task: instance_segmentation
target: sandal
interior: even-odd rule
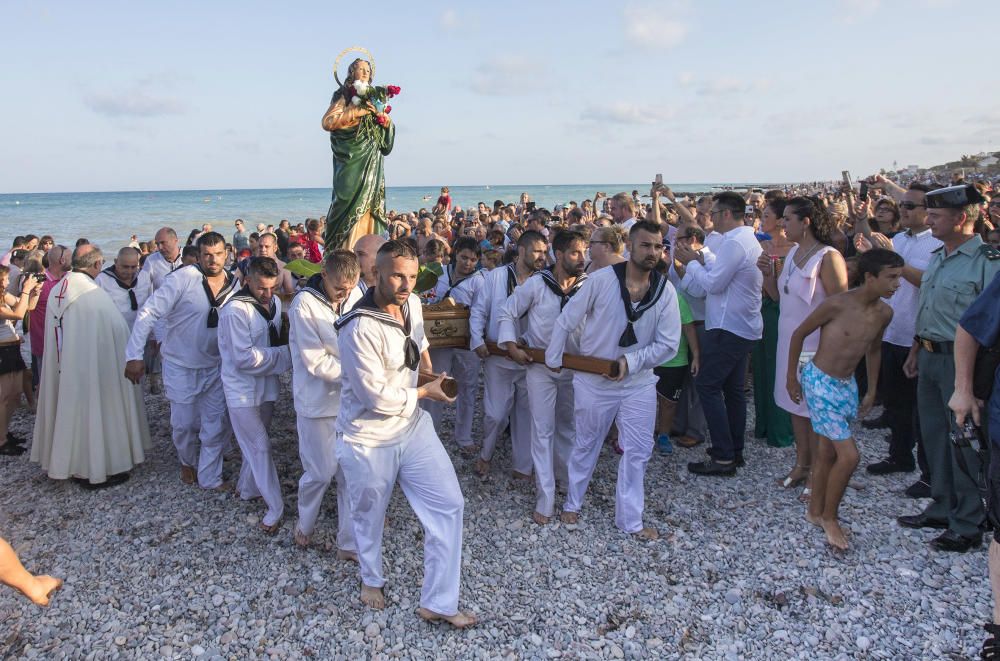
[[[785,489],[797,488],[797,487],[802,485],[807,481],[809,472],[810,466],[802,466],[796,464],[791,472],[783,480],[779,480],[777,483]],[[805,475],[798,478],[793,478],[792,475],[797,470],[805,470]]]
[[[805,487],[799,497],[799,500],[804,503],[810,502],[811,497],[812,489],[808,487]]]

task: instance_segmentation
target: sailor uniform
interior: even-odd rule
[[[113,266],[105,269],[96,276],[95,281],[110,296],[116,307],[122,314],[128,325],[130,330],[134,324],[135,318],[139,310],[152,293],[152,282],[148,272],[138,271],[130,284],[119,279]]]
[[[550,518],[554,514],[556,477],[565,482],[567,478],[567,464],[575,436],[575,424],[573,412],[573,373],[568,370],[555,374],[543,364],[533,364],[526,367],[526,381],[532,425],[531,452],[537,490],[535,512]],[[554,324],[566,303],[580,290],[587,278],[586,273],[577,278],[569,292],[564,292],[554,278],[551,269],[545,269],[534,274],[509,297],[500,309],[499,326],[499,343],[524,341],[529,347],[542,348],[549,346]],[[568,338],[566,350],[571,353],[579,353],[579,334],[578,329]],[[517,320],[523,320],[524,334],[517,336]]]
[[[458,614],[464,502],[454,468],[433,427],[431,416],[417,405],[419,356],[427,347],[419,298],[412,293],[403,308],[404,324],[379,309],[374,302],[374,290],[370,290],[354,309],[337,321],[338,342],[342,365],[341,411],[336,423],[341,436],[337,444],[337,456],[346,478],[362,580],[365,586],[381,588],[385,583],[382,564],[382,541],[385,513],[396,481],[423,525],[425,574],[419,606],[446,616]]]
[[[504,357],[490,356],[484,360],[483,433],[481,459],[489,462],[493,457],[498,439],[509,423],[512,443],[512,467],[514,471],[527,475],[532,473],[531,442],[531,424],[525,368]],[[470,310],[470,347],[473,351],[487,341],[497,342],[499,330],[500,308],[517,287],[515,264],[511,263],[497,268],[485,275],[485,281]],[[522,331],[519,320],[515,329],[515,336],[520,336]]]
[[[613,421],[617,423],[620,444],[624,452],[619,463],[616,490],[615,521],[618,528],[628,533],[641,532],[644,503],[644,472],[652,451],[656,404],[654,368],[676,355],[680,340],[681,327],[679,309],[673,286],[655,271],[650,273],[650,288],[638,304],[631,301],[625,283],[626,261],[594,272],[576,295],[569,301],[556,321],[546,356],[547,366],[559,368],[570,337],[582,325],[579,350],[582,355],[610,360],[624,357],[628,367],[626,377],[617,382],[600,375],[578,372],[574,376],[576,441],[568,463],[569,483],[564,512],[580,512],[587,487],[595,469],[606,432]]]
[[[332,304],[326,295],[320,274],[311,278],[293,300],[288,310],[291,356],[293,369],[292,384],[299,444],[299,453],[303,471],[298,490],[298,530],[309,537],[313,532],[323,498],[332,479],[336,478],[338,528],[337,547],[344,551],[356,552],[345,479],[336,459],[336,423],[340,407],[341,385],[341,367],[335,323],[344,311],[349,311],[362,296],[356,287],[339,307]]]
[[[163,379],[166,396],[170,404],[170,419],[173,441],[183,466],[198,467],[198,483],[204,488],[215,488],[221,485],[223,456],[230,432],[225,395],[220,375],[220,361],[217,335],[218,309],[233,293],[236,284],[231,275],[217,295],[213,295],[199,266],[192,265],[175,270],[150,297],[137,313],[126,351],[126,360],[142,360],[146,341],[155,324],[164,328],[160,350],[163,360]]]

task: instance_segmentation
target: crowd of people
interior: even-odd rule
[[[175,229],[164,226],[149,243],[133,239],[107,266],[100,248],[81,238],[72,249],[49,237],[19,236],[0,261],[0,455],[20,455],[27,441],[8,432],[9,418],[24,399],[37,414],[30,456],[54,479],[74,479],[87,489],[119,485],[144,458],[150,442],[141,389],[165,393],[182,483],[264,500],[263,532],[279,532],[285,509],[268,433],[283,374],[290,372],[301,463],[294,541],[308,547],[328,485],[336,482],[338,557],[360,563],[362,601],[384,608],[381,543],[388,499],[398,482],[425,529],[425,575],[419,615],[465,628],[477,618],[458,609],[464,500],[451,462],[439,439],[445,406],[455,406],[452,439],[475,472],[490,473],[498,445],[510,437],[512,479],[535,480],[534,522],[578,522],[599,454],[607,442],[619,456],[613,521],[622,532],[653,540],[660,533],[644,520],[644,474],[652,453],[705,444],[707,455],[687,468],[704,479],[733,476],[745,465],[748,378],[753,381],[754,435],[773,446],[794,446],[794,458],[775,488],[798,489],[805,516],[838,552],[849,548],[837,509],[860,459],[850,424],[880,404],[882,415],[861,424],[888,428],[888,456],[865,467],[872,476],[920,471],[905,495],[930,502],[914,515],[899,511],[898,526],[941,530],[929,545],[942,553],[980,548],[984,532],[995,527],[993,487],[1000,483],[1000,460],[986,458],[989,438],[1000,443],[1000,393],[989,398],[975,382],[994,380],[1000,319],[1000,200],[988,184],[900,184],[878,174],[864,181],[865,196],[847,186],[817,185],[688,196],[655,182],[645,197],[634,191],[542,208],[528,198],[461,209],[445,188],[432,209],[389,213],[385,233],[362,236],[353,246],[323,246],[324,218],[248,229],[238,218],[231,238],[204,224],[181,242]],[[430,347],[421,306],[447,299],[469,310],[469,347]],[[234,438],[243,462],[238,478],[231,481],[222,468]],[[1000,543],[989,548],[994,588],[1000,590]],[[471,423],[481,387],[483,417],[478,439]]]

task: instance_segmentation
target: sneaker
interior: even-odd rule
[[[921,479],[913,484],[905,490],[905,495],[910,498],[916,499],[932,497],[929,483]]]
[[[661,455],[670,455],[673,451],[673,446],[670,437],[665,434],[660,434],[657,439],[656,444],[658,453]]]

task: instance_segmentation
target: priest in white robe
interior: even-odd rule
[[[145,460],[145,453],[151,446],[141,389],[124,378],[125,349],[129,336],[128,326],[107,294],[93,281],[103,265],[103,257],[98,246],[90,244],[78,247],[72,258],[73,270],[50,292],[46,313],[46,338],[31,460],[38,463],[53,480],[73,478],[85,486],[97,488],[121,483],[128,478],[130,469]]]

